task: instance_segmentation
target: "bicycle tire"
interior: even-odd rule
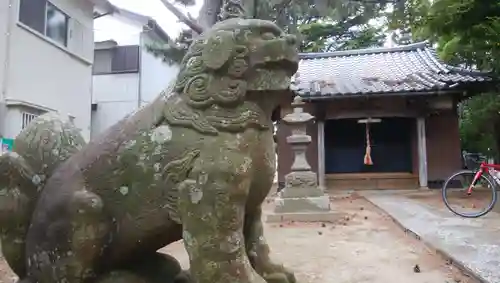
[[[489,186],[491,190],[492,194],[492,198],[490,203],[485,210],[478,213],[461,213],[452,208],[447,198],[447,194],[446,193],[449,187],[448,184],[455,178],[460,175],[469,174],[473,175],[478,171],[466,170],[461,171],[457,172],[450,176],[446,181],[443,186],[442,191],[442,196],[445,206],[453,213],[459,216],[466,218],[477,218],[485,215],[491,211],[494,207],[497,201],[497,187],[496,182],[491,180],[492,178],[488,175],[484,174],[480,177],[485,179]]]

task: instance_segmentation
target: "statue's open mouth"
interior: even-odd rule
[[[291,78],[296,72],[298,68],[298,59],[293,58],[281,58],[277,60],[270,60],[266,62],[260,62],[254,65],[253,72],[249,75],[248,88],[250,90],[285,90],[289,88],[291,82]]]
[[[256,64],[256,69],[263,69],[271,71],[277,71],[281,70],[285,71],[288,76],[293,76],[296,72],[298,68],[298,60],[287,59],[283,59],[281,60],[268,62],[260,64]]]

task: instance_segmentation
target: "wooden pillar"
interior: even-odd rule
[[[427,157],[426,140],[426,136],[425,117],[417,117],[417,131],[418,153],[419,175],[419,186],[422,188],[428,188],[428,174]]]
[[[317,133],[318,137],[317,138],[318,148],[317,153],[318,151],[318,183],[320,188],[325,189],[325,151],[324,130],[324,120],[317,120],[316,122],[318,129]]]

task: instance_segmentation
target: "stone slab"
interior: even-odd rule
[[[474,219],[461,218],[444,209],[439,209],[405,197],[387,194],[368,193],[363,195],[371,202],[389,214],[393,220],[416,237],[445,257],[450,259],[452,263],[482,283],[500,283],[500,227],[500,214],[492,212],[482,218]]]
[[[278,197],[274,199],[275,207],[274,213],[287,213],[310,212],[326,212],[330,211],[330,201],[329,196],[325,195],[321,196],[310,197],[292,198],[284,198]]]
[[[268,223],[276,223],[292,221],[297,222],[336,222],[345,217],[346,215],[345,213],[330,211],[326,212],[309,212],[287,213],[270,213],[266,215],[265,221]]]
[[[281,197],[285,199],[286,198],[293,198],[312,197],[320,197],[326,194],[324,192],[320,187],[285,187],[281,193]]]
[[[311,171],[298,171],[296,172],[292,172],[286,175],[285,176],[285,187],[281,193],[281,197],[286,198],[311,197],[316,197],[324,195],[323,190],[317,186],[317,174]]]

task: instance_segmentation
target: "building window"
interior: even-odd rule
[[[38,117],[38,115],[30,113],[24,112],[22,114],[22,129],[23,129],[28,126],[31,122],[32,121],[37,117]]]
[[[135,45],[128,46],[119,46],[107,49],[95,50],[94,54],[93,75],[104,74],[127,73],[135,73],[139,72],[140,60],[140,47]]]
[[[114,50],[113,56],[111,62],[111,68],[112,72],[116,73],[125,72],[137,72],[139,69],[139,56],[140,50],[139,46],[116,46]]]
[[[45,31],[46,36],[59,43],[67,47],[68,31],[68,23],[69,17],[51,3],[47,2],[46,18],[46,22]]]
[[[67,46],[68,36],[68,27],[69,17],[54,5],[46,0],[20,0],[19,22],[20,22],[37,31],[63,46]]]

